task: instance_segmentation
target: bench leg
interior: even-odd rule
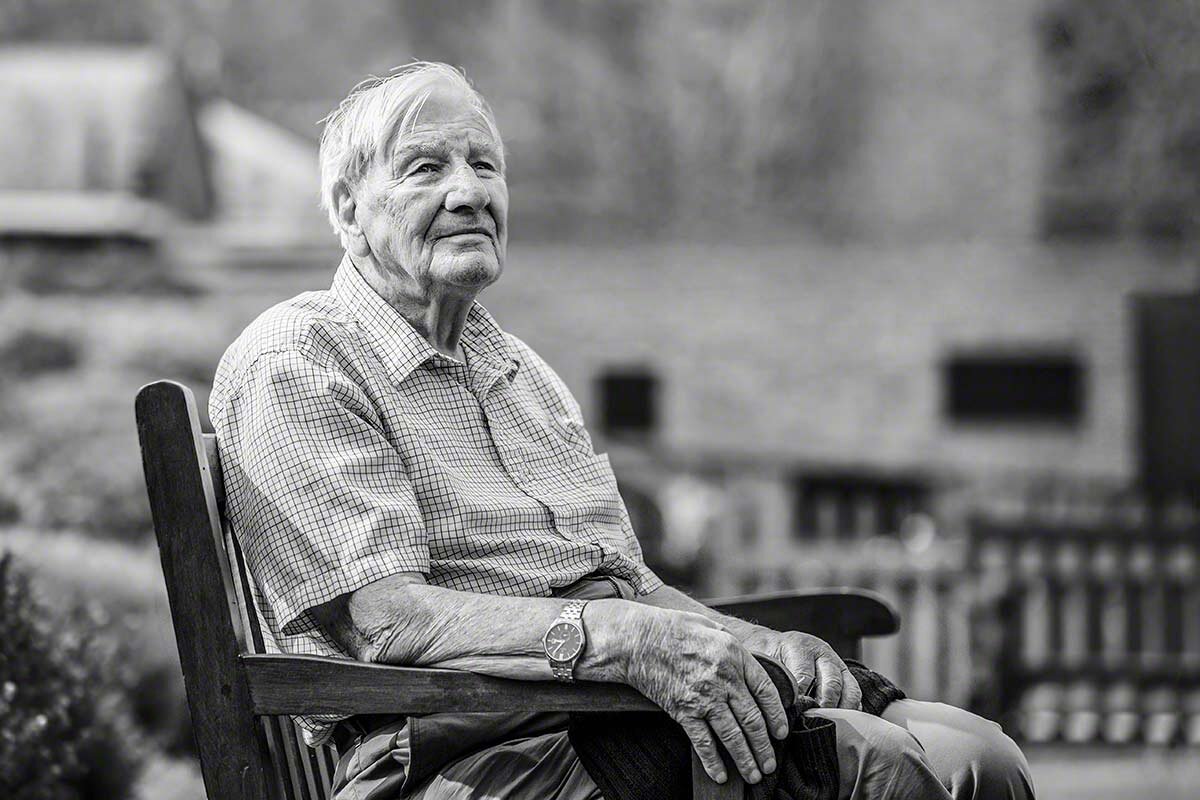
[[[693,800],[744,800],[744,783],[739,773],[734,770],[729,771],[727,781],[723,784],[717,784],[708,776],[697,754],[691,751],[692,769]]]

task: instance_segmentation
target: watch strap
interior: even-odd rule
[[[573,621],[581,623],[583,610],[589,601],[581,599],[571,599],[562,607],[558,621]]]
[[[573,671],[574,662],[559,662],[551,660],[550,663],[553,676],[557,681],[568,683],[574,682]]]
[[[574,682],[574,667],[586,644],[586,632],[582,624],[582,617],[583,611],[589,601],[578,599],[572,599],[565,604],[551,627],[564,622],[572,623],[579,627],[583,635],[583,646],[575,657],[568,661],[558,661],[547,655],[554,678],[561,682]]]

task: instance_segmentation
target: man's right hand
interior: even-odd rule
[[[756,783],[776,768],[771,737],[784,738],[788,731],[786,714],[774,684],[750,652],[722,625],[699,614],[638,605],[629,626],[625,664],[625,681],[667,712],[684,729],[709,776],[719,783],[726,782],[726,769],[715,742],[720,740],[747,783]]]

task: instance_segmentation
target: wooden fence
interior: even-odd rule
[[[850,586],[876,591],[896,606],[904,622],[896,636],[864,640],[864,660],[872,667],[891,677],[913,697],[962,704],[967,702],[972,682],[970,611],[973,604],[972,592],[952,551],[941,550],[915,558],[894,548],[798,548],[791,554],[765,559],[738,559],[725,564],[737,576],[738,591],[750,592],[802,588]]]
[[[918,480],[805,479],[778,465],[746,463],[695,471],[693,477],[711,486],[721,498],[706,535],[708,570],[698,590],[710,595],[847,585],[873,589],[895,604],[904,618],[899,636],[863,643],[867,662],[896,679],[914,697],[966,705],[1007,723],[1005,729],[1028,740],[1200,746],[1200,513],[1190,501],[1154,506],[1124,487],[1035,479],[1015,481],[1011,492],[988,492],[958,506],[981,509],[972,517],[941,515],[936,490]]]
[[[971,523],[966,568],[993,605],[1002,631],[996,654],[998,704],[1027,740],[1200,745],[1200,526],[1081,524],[975,518]]]
[[[870,485],[860,492],[816,482],[802,484],[799,494],[794,478],[778,471],[745,469],[726,475],[720,484],[727,499],[721,527],[712,532],[706,592],[715,595],[800,588],[851,586],[876,590],[899,609],[904,623],[898,636],[864,641],[864,657],[871,666],[892,677],[913,696],[960,704],[967,702],[972,681],[970,616],[974,601],[972,585],[963,579],[964,548],[938,539],[930,529],[933,520],[920,514],[916,499],[892,486]],[[911,529],[902,537],[899,528]]]

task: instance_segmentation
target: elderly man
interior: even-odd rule
[[[801,633],[781,633],[718,614],[663,583],[646,567],[606,457],[594,452],[578,405],[558,376],[530,347],[502,330],[476,299],[503,271],[508,230],[504,151],[493,113],[460,73],[444,64],[417,63],[357,88],[328,119],[321,144],[322,202],[346,252],[329,290],[305,293],[265,312],[237,339],[220,362],[210,412],[220,442],[230,517],[255,579],[258,610],[275,646],[286,650],[396,664],[451,667],[510,678],[624,682],[645,694],[679,723],[714,780],[727,779],[718,742],[750,784],[777,769],[771,740],[789,734],[780,696],[751,651],[775,656],[820,700],[815,713],[835,722],[841,797],[1016,798],[1032,796],[1022,755],[994,724],[949,706],[897,699],[875,716],[859,709],[861,692],[847,665],[820,639]],[[600,792],[577,758],[557,715],[482,715],[301,719],[310,745],[336,737],[344,752],[334,781],[338,797],[508,797],[599,798]]]

